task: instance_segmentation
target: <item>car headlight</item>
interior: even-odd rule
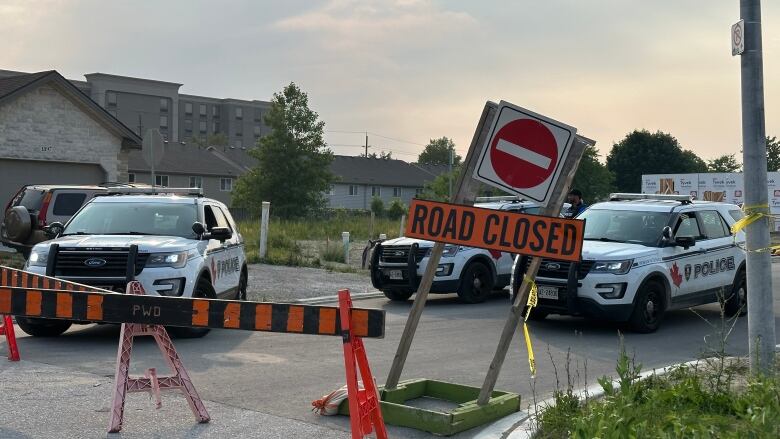
[[[182,268],[186,265],[188,257],[188,252],[184,251],[185,252],[167,253],[154,253],[150,255],[145,266],[150,268],[161,267]]]
[[[48,257],[49,253],[47,248],[47,250],[32,250],[28,259],[28,266],[36,266],[43,267],[47,266]]]
[[[632,265],[633,260],[622,260],[618,261],[596,261],[591,268],[591,272],[597,272],[619,274],[624,274],[628,273]]]
[[[445,245],[443,250],[442,257],[453,257],[459,252],[460,248],[460,246],[454,245]]]

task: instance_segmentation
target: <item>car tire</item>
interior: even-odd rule
[[[475,261],[468,265],[461,279],[460,287],[457,293],[461,301],[468,303],[479,303],[485,301],[489,296],[493,290],[494,280],[490,268],[483,263]]]
[[[742,271],[738,274],[729,297],[724,302],[724,314],[728,317],[732,317],[738,315],[744,315],[747,311],[747,288],[746,273]]]
[[[25,242],[28,238],[32,230],[32,221],[30,213],[25,206],[16,206],[6,210],[4,221],[4,231],[9,240],[21,243]]]
[[[391,290],[387,290],[383,291],[384,295],[389,299],[393,301],[404,302],[408,300],[412,296],[414,292],[409,290],[404,290],[395,289]]]
[[[40,337],[57,337],[69,329],[72,324],[71,321],[64,320],[44,319],[34,318],[16,317],[16,322],[23,331],[31,336]]]
[[[664,288],[659,282],[650,280],[644,283],[637,292],[637,296],[634,305],[633,311],[629,321],[632,330],[639,333],[651,333],[656,331],[659,327],[664,315]]]
[[[166,327],[169,334],[176,338],[186,339],[189,338],[201,338],[210,332],[210,328],[177,327]],[[192,295],[193,298],[216,298],[214,290],[210,282],[206,278],[201,278],[198,282]]]
[[[246,269],[243,269],[240,277],[238,289],[236,296],[236,300],[240,300],[244,301],[247,300],[248,275]]]

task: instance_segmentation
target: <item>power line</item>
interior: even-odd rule
[[[422,146],[426,146],[426,144],[419,143],[401,139],[385,136],[377,133],[372,132],[368,132],[368,134],[370,134],[386,139],[396,141],[403,143],[414,144],[412,145]]]

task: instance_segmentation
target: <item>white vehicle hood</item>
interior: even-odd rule
[[[637,244],[626,243],[604,242],[599,241],[585,240],[583,246],[582,255],[583,259],[592,260],[615,260],[634,259],[643,257],[656,255],[658,249]]]
[[[147,235],[74,235],[59,238],[52,241],[51,240],[38,245],[44,246],[48,246],[53,243],[59,244],[62,247],[73,247],[106,248],[128,247],[132,245],[137,245],[140,252],[170,252],[187,250],[193,247],[196,240],[179,237]]]
[[[413,244],[417,243],[419,247],[433,247],[434,243],[431,241],[412,238],[402,237],[397,238],[383,241],[381,245],[385,246],[389,245],[398,246],[410,246]]]

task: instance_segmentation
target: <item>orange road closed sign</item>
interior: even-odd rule
[[[532,256],[578,262],[581,257],[585,221],[581,220],[540,216],[438,202],[413,199],[411,205],[405,235],[408,237]]]

